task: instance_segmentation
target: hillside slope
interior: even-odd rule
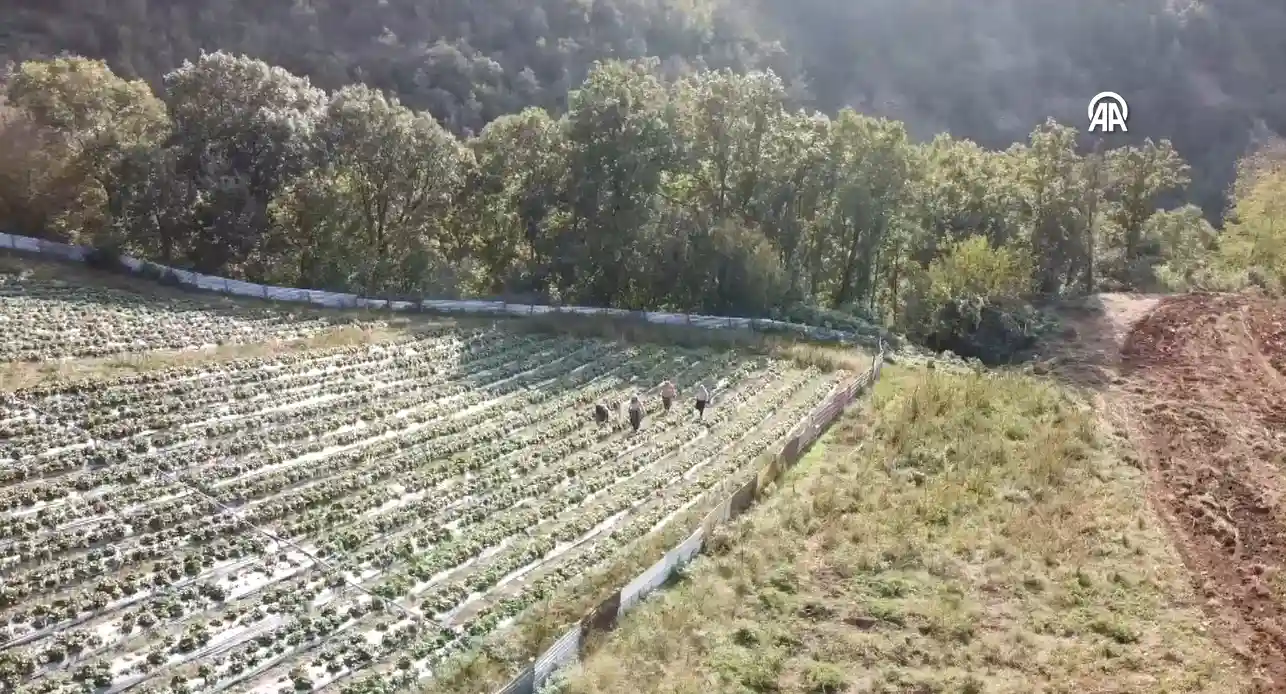
[[[726,690],[824,691],[1277,692],[1286,687],[1286,587],[1281,572],[1286,546],[1286,516],[1283,512],[1286,406],[1286,304],[1259,296],[1224,294],[1154,295],[1104,294],[1054,307],[1066,329],[1042,347],[1054,384],[1011,375],[975,376],[890,369],[870,411],[853,417],[783,483],[781,494],[742,522],[711,557],[698,562],[684,583],[635,613],[567,682],[570,692],[698,691],[716,681]]]
[[[1281,370],[1286,364],[1282,302],[1253,295],[1193,294],[1175,296],[1101,295],[1059,312],[1073,328],[1065,342],[1050,345],[1046,355],[1054,355],[1055,373],[1094,390],[1098,409],[1116,429],[1128,433],[1148,472],[1148,503],[1166,524],[1221,639],[1256,673],[1258,691],[1280,691],[1286,684],[1286,636],[1281,625],[1286,613],[1286,589],[1280,577],[1286,527],[1281,501],[1286,485],[1282,464],[1286,457],[1284,386]]]
[[[532,105],[557,110],[565,104],[567,91],[580,83],[596,59],[658,56],[675,72],[694,66],[748,68],[772,52],[704,0],[678,5],[662,0],[540,0],[533,2],[502,0],[427,2],[420,0],[382,0],[376,4],[344,0],[235,0],[215,4],[132,0],[128,2],[59,3],[23,8],[0,19],[0,61],[53,56],[64,51],[107,60],[116,72],[129,77],[141,77],[159,87],[161,76],[204,51],[243,53],[307,77],[328,90],[359,81],[397,94],[411,108],[428,111],[457,132],[478,131],[495,117]]]
[[[1203,625],[1199,598],[1188,586],[1182,562],[1144,502],[1145,479],[1118,438],[1096,424],[1092,409],[1053,384],[1022,376],[961,374],[889,366],[869,407],[848,416],[780,485],[780,492],[713,541],[712,554],[698,560],[677,586],[636,609],[582,667],[569,673],[565,692],[589,694],[652,692],[1004,692],[1242,692],[1247,678]]]
[[[629,331],[602,320],[544,322],[538,318],[346,320],[362,314],[324,310],[294,313],[261,301],[229,301],[0,253],[0,324],[19,339],[0,348],[0,588],[0,691],[27,694],[92,690],[219,692],[309,691],[382,692],[444,687],[444,662],[521,616],[530,630],[566,627],[555,609],[578,609],[585,590],[613,591],[620,583],[594,583],[653,563],[718,503],[725,480],[738,478],[870,361],[812,346],[756,345],[710,331]],[[666,409],[654,387],[665,379],[685,393],[707,383],[716,395],[700,420],[688,405]],[[635,430],[620,416],[595,422],[593,403],[624,404],[637,395],[648,414]]]
[[[245,53],[309,77],[327,89],[358,81],[398,93],[410,106],[428,110],[458,132],[476,131],[495,117],[533,104],[557,110],[596,59],[657,56],[671,75],[701,67],[771,67],[787,79],[800,102],[831,112],[845,105],[906,121],[920,137],[946,131],[996,147],[1020,140],[1047,117],[1082,124],[1087,98],[1105,88],[1121,92],[1132,102],[1130,140],[1170,138],[1200,172],[1191,195],[1212,215],[1220,214],[1233,163],[1254,135],[1286,131],[1286,103],[1283,99],[1281,28],[1286,27],[1286,9],[1264,0],[1219,3],[1099,0],[1070,4],[1049,0],[1007,0],[987,3],[874,0],[757,0],[751,4],[712,0],[569,0],[449,2],[394,0],[360,4],[347,0],[236,0],[216,5],[148,0],[29,4],[0,18],[0,61],[49,56],[64,51],[107,59],[117,72],[153,81],[205,49]]]

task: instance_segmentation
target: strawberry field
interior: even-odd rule
[[[284,310],[230,304],[214,307],[207,301],[169,297],[164,300],[133,292],[94,286],[84,286],[55,279],[30,277],[0,268],[0,358],[0,362],[108,356],[162,349],[190,349],[221,345],[253,344],[269,340],[293,340],[313,336],[333,325],[335,321],[314,317],[303,320]]]
[[[839,385],[842,375],[713,350],[608,343],[604,341],[443,326],[398,341],[148,372],[105,382],[46,385],[0,397],[0,691],[162,691],[185,692],[370,691],[426,678],[443,659],[620,554],[731,477],[745,471]],[[715,404],[698,422],[687,399],[665,414],[652,387],[668,377],[683,391],[701,383],[717,385]],[[620,401],[641,390],[648,413],[641,430],[634,433],[620,417],[600,428],[591,417],[596,400]]]

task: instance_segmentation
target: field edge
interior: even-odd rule
[[[679,586],[644,603],[594,656],[568,671],[555,690],[570,693],[701,692],[718,682],[720,687],[798,691],[903,691],[906,686],[965,691],[1239,691],[1247,685],[1245,670],[1215,643],[1179,558],[1159,522],[1146,511],[1140,467],[1122,433],[1106,430],[1078,395],[1017,375],[959,375],[889,367],[898,375],[877,386],[877,401],[862,415],[849,414],[783,481],[782,492],[730,527],[723,554],[698,559]],[[1026,416],[1027,432],[1069,455],[1077,484],[1032,484],[1035,477],[1055,481],[1049,459],[1038,469],[1002,479],[993,499],[969,491],[983,480],[943,460],[935,445],[951,444],[933,430],[959,431],[964,423],[1001,439],[1019,434]],[[993,441],[972,446],[991,456],[1009,456],[1010,473],[1040,459]],[[1031,552],[1043,543],[1056,543],[1076,560],[1058,561],[1058,552]],[[912,524],[930,512],[947,514],[917,534]],[[854,477],[876,480],[862,487],[833,482]],[[1077,513],[1075,503],[1089,500],[1097,514]],[[915,446],[913,433],[934,443]],[[914,541],[894,539],[910,532]]]

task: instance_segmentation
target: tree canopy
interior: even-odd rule
[[[925,142],[943,131],[997,150],[1025,140],[1047,118],[1083,126],[1088,98],[1104,89],[1120,92],[1131,104],[1130,131],[1112,144],[1167,140],[1193,167],[1191,185],[1166,203],[1195,202],[1217,225],[1238,160],[1257,139],[1286,131],[1284,75],[1286,6],[1264,0],[1078,0],[683,0],[378,0],[227,0],[214,4],[180,0],[84,0],[72,3],[19,3],[0,17],[0,63],[72,54],[105,60],[116,74],[164,89],[164,76],[201,53],[222,50],[282,67],[329,92],[359,82],[396,96],[412,110],[428,113],[458,136],[474,136],[495,119],[534,106],[560,117],[568,107],[568,92],[584,80],[596,61],[656,57],[660,74],[667,79],[709,69],[770,70],[780,77],[791,105],[836,115],[843,107],[904,122],[912,139]]]
[[[946,135],[919,144],[900,122],[843,110],[834,118],[794,109],[786,83],[772,72],[709,70],[665,80],[657,58],[601,62],[569,96],[561,116],[534,107],[495,119],[475,137],[458,138],[435,118],[367,85],[351,85],[328,92],[300,77],[252,58],[216,51],[167,73],[159,97],[144,84],[117,76],[102,62],[76,57],[22,63],[9,81],[0,139],[17,144],[0,168],[3,222],[22,231],[109,248],[209,273],[265,282],[384,296],[497,296],[637,309],[667,309],[761,316],[817,311],[864,317],[925,337],[964,306],[1041,294],[1073,294],[1116,288],[1163,289],[1257,284],[1276,288],[1284,274],[1279,230],[1281,169],[1271,151],[1246,162],[1235,191],[1233,213],[1221,237],[1193,206],[1164,206],[1189,183],[1189,167],[1166,140],[1082,151],[1075,130],[1049,120],[1024,142],[998,151]]]

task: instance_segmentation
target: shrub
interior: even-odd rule
[[[1023,352],[1031,348],[1044,322],[1039,314],[1024,298],[1031,288],[1032,262],[1027,250],[1014,246],[992,246],[984,236],[974,236],[955,243],[912,279],[905,327],[912,336],[935,350],[949,350],[963,357],[976,358],[989,365],[1011,362]]]
[[[109,246],[92,248],[84,257],[84,263],[94,269],[117,273],[127,272],[127,269],[121,261],[121,254],[118,249]]]

